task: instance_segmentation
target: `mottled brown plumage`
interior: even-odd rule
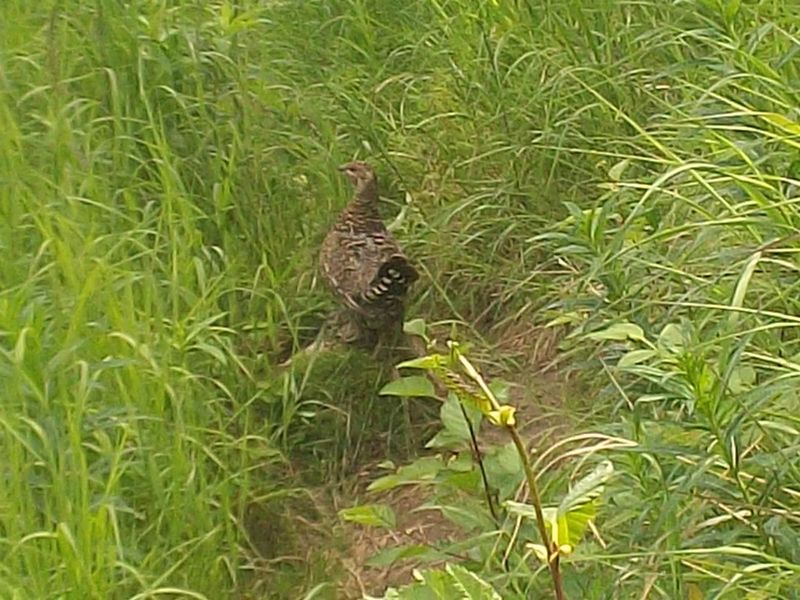
[[[402,321],[404,314],[404,301],[411,285],[418,277],[418,273],[409,262],[396,241],[381,221],[377,207],[378,195],[377,178],[372,168],[364,162],[356,161],[341,166],[340,170],[348,177],[355,187],[355,196],[340,215],[323,242],[320,253],[321,270],[329,286],[345,308],[345,312],[351,323],[355,323],[361,341],[371,345],[383,334],[393,332]]]

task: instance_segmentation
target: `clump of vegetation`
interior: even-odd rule
[[[469,529],[478,529],[478,536],[466,544],[460,539],[453,548],[435,550],[416,545],[403,548],[392,547],[370,560],[373,564],[411,557],[438,560],[468,547],[467,554],[476,566],[515,573],[515,578],[533,580],[531,575],[525,576],[527,555],[531,553],[548,569],[555,598],[566,598],[562,576],[561,560],[571,555],[593,517],[604,485],[613,474],[613,463],[604,460],[577,483],[557,506],[543,507],[537,475],[517,420],[515,407],[505,402],[507,387],[490,385],[473,365],[457,342],[448,340],[448,354],[436,352],[399,364],[401,368],[424,369],[449,392],[441,410],[442,429],[425,446],[455,452],[468,447],[477,466],[473,467],[467,454],[449,463],[427,456],[373,482],[368,490],[379,491],[426,481],[440,492],[450,489],[451,494],[441,494],[437,510],[454,514],[471,512],[467,520],[455,519]],[[371,504],[340,511],[344,519],[370,525],[393,526],[395,519],[391,506]],[[392,381],[381,392],[386,395],[436,397],[434,388],[429,380],[417,374]],[[448,566],[445,570],[454,579],[427,581],[404,588],[403,593],[407,598],[443,586],[457,596],[461,591],[459,578]],[[484,421],[507,432],[508,442],[485,450],[480,447],[476,433]],[[430,348],[434,343],[427,335],[424,322],[417,320],[408,323],[407,330],[424,338]],[[531,500],[527,503],[514,500],[522,484]],[[484,494],[485,506],[475,505],[480,491]],[[468,580],[478,583],[481,579],[473,574]],[[488,583],[482,582],[480,590],[491,589]],[[497,507],[497,501],[502,501],[503,513]],[[483,513],[483,524],[477,517]],[[524,520],[532,523],[525,528]]]
[[[385,217],[422,274],[410,316],[424,316],[437,332],[457,323],[462,352],[488,385],[502,379],[530,387],[547,384],[532,369],[581,382],[559,407],[559,436],[526,438],[543,508],[556,507],[599,465],[614,464],[593,514],[559,567],[567,598],[794,598],[800,584],[798,423],[800,195],[800,57],[795,10],[791,2],[412,2],[333,0],[324,3],[230,2],[27,3],[5,0],[0,6],[0,370],[4,403],[0,418],[0,597],[226,597],[268,593],[291,598],[336,596],[338,537],[318,537],[332,524],[320,486],[335,496],[336,507],[364,504],[362,496],[342,499],[352,477],[372,462],[437,466],[427,488],[438,511],[465,531],[461,548],[424,543],[405,556],[448,563],[421,575],[428,583],[513,598],[554,593],[547,560],[537,559],[538,518],[528,519],[519,449],[475,431],[487,477],[484,482],[457,395],[442,403],[379,396],[390,370],[353,351],[312,356],[279,368],[286,356],[312,339],[331,306],[315,275],[314,259],[324,232],[349,194],[334,167],[357,155],[370,160],[385,183]],[[429,404],[442,413],[431,448]],[[539,352],[558,338],[557,354]]]

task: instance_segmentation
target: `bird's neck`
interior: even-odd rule
[[[353,199],[353,203],[364,209],[373,209],[377,212],[378,191],[376,182],[372,181],[365,184],[363,188],[357,191]]]

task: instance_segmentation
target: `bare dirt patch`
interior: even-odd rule
[[[401,560],[388,566],[382,567],[371,566],[368,561],[382,550],[413,544],[436,546],[456,541],[461,533],[458,527],[451,523],[435,510],[419,510],[429,495],[423,486],[404,486],[386,493],[370,495],[369,501],[383,503],[392,507],[397,517],[397,528],[391,531],[348,523],[342,525],[343,535],[347,541],[350,553],[342,558],[342,564],[347,572],[340,589],[342,599],[360,599],[367,595],[381,595],[388,587],[404,585],[413,581],[413,569],[420,566],[420,562],[413,559]],[[426,562],[426,568],[437,564]]]

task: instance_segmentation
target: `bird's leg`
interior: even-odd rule
[[[278,366],[282,368],[290,366],[294,360],[321,350],[324,349],[324,338],[329,324],[325,322],[320,329],[315,338],[309,345],[292,354],[289,358],[278,364]]]

